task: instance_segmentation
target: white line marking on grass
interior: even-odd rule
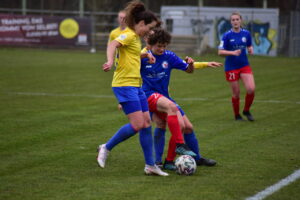
[[[110,95],[91,95],[75,94],[63,94],[47,93],[41,93],[25,92],[8,92],[8,94],[19,95],[36,96],[43,96],[60,97],[81,97],[98,98],[114,98],[114,96]]]
[[[251,197],[246,198],[245,200],[261,200],[270,195],[279,190],[283,187],[286,186],[291,183],[295,181],[299,178],[300,178],[300,169],[298,169],[292,174],[285,178],[281,180],[275,184],[269,187],[262,191]]]
[[[72,94],[66,94],[48,93],[43,93],[25,92],[7,92],[7,94],[18,95],[38,96],[43,96],[62,97],[79,97],[98,98],[115,98],[115,96],[111,95],[96,95]],[[230,102],[230,100],[226,99],[214,99],[204,98],[193,97],[189,98],[176,98],[176,100],[183,101],[213,101]],[[295,101],[275,100],[254,100],[255,102],[266,103],[286,104],[300,104],[300,101]]]

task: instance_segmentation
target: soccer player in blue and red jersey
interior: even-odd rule
[[[166,50],[167,45],[170,44],[171,36],[168,32],[161,28],[156,28],[150,36],[146,39],[151,52],[157,61],[153,64],[150,65],[147,58],[142,59],[141,66],[141,73],[143,81],[142,87],[148,99],[149,109],[153,114],[153,121],[155,121],[157,126],[154,137],[156,154],[156,162],[161,162],[161,158],[163,153],[165,137],[165,129],[167,124],[172,135],[169,142],[168,152],[163,168],[171,170],[175,170],[174,159],[176,156],[176,147],[184,145],[184,141],[185,140],[186,145],[196,154],[195,158],[198,165],[203,165],[212,166],[217,163],[213,160],[201,157],[197,140],[194,133],[192,124],[178,104],[170,97],[168,89],[172,69],[181,70],[191,74],[194,70],[193,59],[188,57],[186,62],[177,56],[174,52]],[[221,63],[212,62],[208,62],[206,66],[214,67],[221,66]],[[184,138],[183,141],[182,133],[184,133]]]
[[[151,129],[151,123],[146,96],[141,87],[142,80],[140,74],[141,52],[141,43],[140,38],[146,35],[152,28],[156,26],[159,21],[151,11],[146,10],[143,3],[136,1],[130,1],[125,10],[127,27],[117,38],[110,42],[107,48],[107,62],[103,64],[103,70],[106,72],[112,69],[114,58],[117,47],[118,49],[118,54],[116,57],[116,69],[114,73],[112,84],[113,91],[118,101],[122,105],[124,113],[128,116],[129,123],[124,125],[117,131],[113,137],[108,140],[105,144],[99,145],[98,151],[97,161],[100,167],[104,168],[108,153],[119,143],[133,136],[138,132],[140,132],[139,137],[144,154],[145,162],[146,164],[144,170],[145,174],[154,174],[162,176],[169,176],[155,165],[153,158],[153,145]],[[153,56],[150,54],[145,54],[152,61]]]
[[[225,33],[219,46],[218,55],[226,56],[225,63],[225,69],[226,79],[230,84],[232,92],[232,103],[235,119],[242,121],[243,119],[239,111],[240,97],[240,93],[239,78],[243,81],[246,91],[245,103],[243,111],[243,115],[245,115],[249,121],[254,121],[253,117],[249,111],[254,99],[255,88],[255,84],[253,75],[252,70],[249,64],[246,49],[249,54],[253,54],[252,39],[250,33],[246,29],[241,28],[242,20],[242,16],[237,12],[232,13],[230,18],[232,29]]]

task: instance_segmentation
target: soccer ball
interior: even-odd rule
[[[188,155],[183,155],[179,157],[178,157],[175,162],[176,170],[177,173],[181,175],[191,175],[195,173],[197,166],[195,161],[194,158]]]

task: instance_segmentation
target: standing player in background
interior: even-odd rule
[[[107,48],[107,62],[103,66],[103,70],[106,72],[110,70],[113,65],[115,52],[117,48],[119,49],[118,54],[116,57],[118,59],[116,69],[113,76],[112,87],[114,93],[118,101],[122,106],[124,112],[127,116],[130,122],[121,127],[105,144],[99,145],[98,151],[97,161],[100,167],[104,168],[108,153],[118,144],[134,135],[138,132],[140,132],[139,137],[144,154],[145,162],[146,164],[144,170],[145,174],[154,174],[162,176],[169,176],[155,165],[153,158],[153,144],[151,130],[151,123],[146,96],[141,87],[142,80],[140,75],[141,51],[141,43],[140,38],[147,34],[159,21],[155,15],[150,11],[146,10],[144,4],[138,1],[130,1],[125,9],[126,13],[126,17],[127,29],[114,40],[110,42]],[[146,56],[152,61],[152,54],[143,54]]]
[[[119,26],[111,31],[109,37],[108,43],[114,40],[125,30],[127,26],[125,20],[126,16],[126,12],[124,10],[120,10],[122,11],[119,11],[117,20],[119,25]]]
[[[156,162],[158,163],[162,161],[163,149],[164,149],[166,125],[167,124],[172,135],[169,142],[168,153],[163,168],[170,170],[175,170],[176,168],[173,161],[176,156],[176,146],[183,145],[185,139],[186,144],[196,155],[194,155],[197,165],[213,166],[217,163],[213,160],[204,158],[200,156],[198,142],[195,136],[192,125],[188,118],[180,107],[169,95],[168,88],[172,69],[178,69],[191,74],[194,70],[193,59],[189,57],[186,58],[186,62],[179,58],[171,51],[166,50],[167,45],[171,42],[171,36],[168,32],[161,28],[157,28],[152,31],[154,32],[147,38],[147,43],[151,53],[156,58],[156,62],[150,65],[147,58],[142,59],[141,72],[143,83],[143,89],[148,97],[149,109],[153,114],[152,118],[156,125],[154,140],[156,155]],[[213,62],[209,62],[207,63],[199,63],[197,67],[200,68],[206,67],[204,65],[212,67],[217,67],[222,65],[221,63]],[[183,141],[182,133],[184,133],[184,139]]]
[[[250,114],[250,108],[252,104],[254,99],[255,89],[255,84],[253,75],[252,70],[249,64],[247,56],[246,49],[247,49],[249,54],[253,54],[252,39],[250,33],[246,29],[241,28],[242,20],[242,16],[237,12],[232,13],[230,18],[232,29],[225,33],[220,44],[218,52],[219,55],[226,56],[225,63],[225,71],[226,79],[229,83],[232,91],[232,104],[235,117],[235,121],[236,120],[242,121],[243,119],[239,112],[240,96],[240,92],[239,79],[241,79],[246,89],[245,106],[244,104],[243,115],[245,115],[249,121],[254,121],[254,117]]]

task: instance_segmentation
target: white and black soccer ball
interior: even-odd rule
[[[196,171],[197,166],[195,161],[194,158],[188,155],[184,155],[180,156],[176,159],[175,164],[176,168],[176,172],[181,175],[191,175],[195,173]]]

